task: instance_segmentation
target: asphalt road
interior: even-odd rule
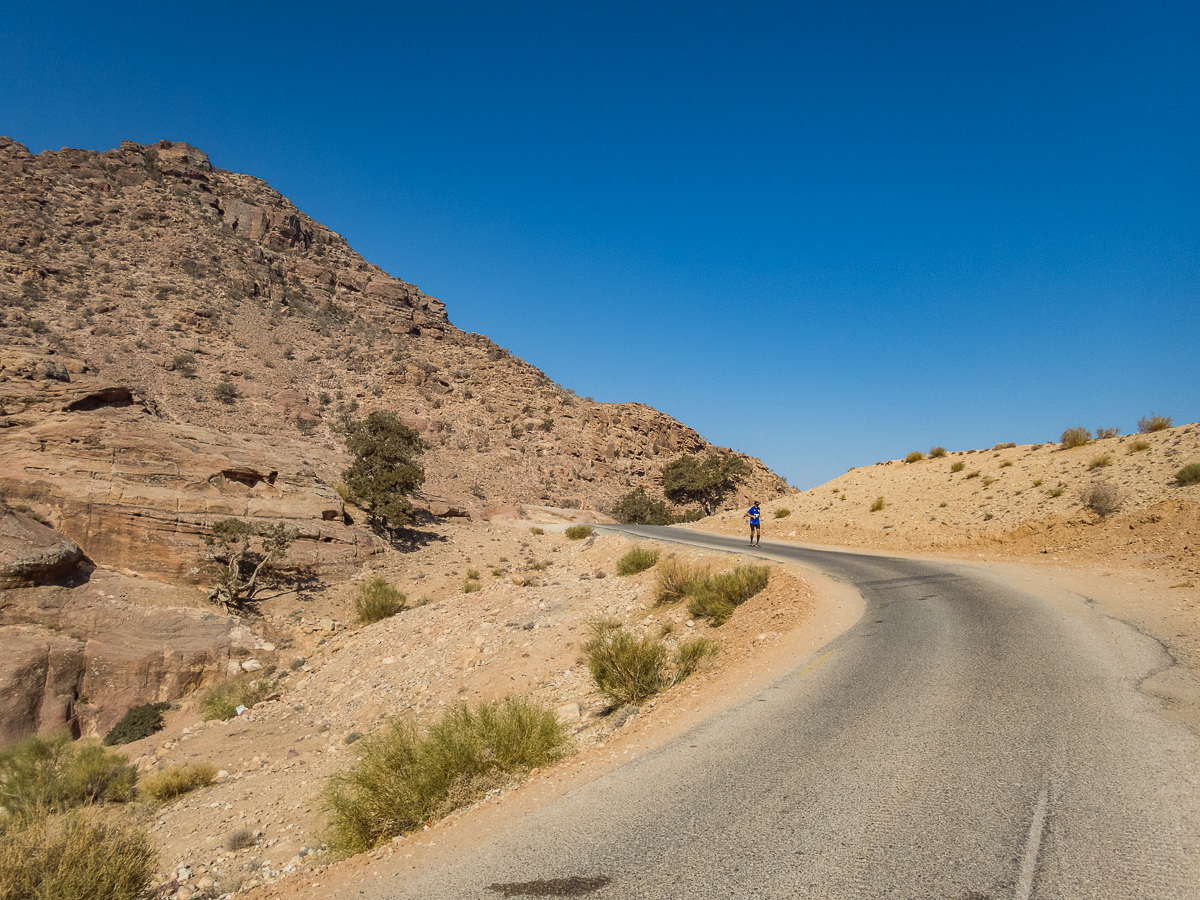
[[[594,898],[945,898],[951,900],[1018,898],[1200,898],[1200,743],[1192,732],[1163,718],[1156,701],[1138,692],[1140,681],[1171,663],[1159,644],[1091,610],[1083,598],[1049,600],[1031,595],[976,567],[763,544],[764,554],[818,568],[860,590],[867,608],[859,623],[743,705],[709,720],[681,738],[567,794],[452,863],[362,886],[367,898],[579,896]],[[664,529],[636,528],[638,533],[750,553],[741,541]]]

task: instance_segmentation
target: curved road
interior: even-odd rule
[[[1081,598],[1068,602],[1040,599],[972,566],[823,551],[782,544],[763,544],[762,556],[814,566],[855,587],[866,600],[866,613],[856,625],[746,703],[517,822],[468,856],[441,866],[359,886],[363,897],[587,896],[593,898],[830,898],[985,900],[1041,898],[1200,898],[1200,744],[1192,732],[1163,718],[1155,701],[1137,692],[1140,681],[1171,663],[1160,646],[1124,625],[1092,612]],[[750,554],[740,540],[670,529],[624,527],[626,533]]]

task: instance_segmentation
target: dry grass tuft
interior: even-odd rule
[[[216,774],[216,770],[212,765],[205,763],[190,764],[173,766],[143,781],[140,790],[141,794],[153,800],[161,802],[169,801],[199,788],[209,786]]]

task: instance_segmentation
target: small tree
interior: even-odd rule
[[[399,422],[393,412],[377,410],[363,420],[352,422],[347,429],[346,446],[355,457],[354,463],[341,474],[352,500],[366,509],[372,527],[379,531],[393,531],[413,519],[413,507],[407,498],[425,482],[424,468],[416,461],[426,447],[419,433]]]
[[[212,582],[209,591],[209,599],[227,609],[244,610],[253,597],[261,574],[272,567],[285,557],[287,548],[298,536],[297,530],[281,524],[261,527],[232,517],[215,523],[205,540],[215,561],[211,568]]]
[[[662,474],[664,494],[669,501],[678,504],[699,503],[710,516],[723,498],[751,473],[751,469],[745,461],[733,453],[717,453],[699,464],[693,456],[683,456],[665,465]]]

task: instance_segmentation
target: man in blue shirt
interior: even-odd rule
[[[744,514],[744,518],[749,518],[750,524],[750,546],[757,546],[761,539],[760,521],[761,515],[758,501],[754,501],[749,510]]]

